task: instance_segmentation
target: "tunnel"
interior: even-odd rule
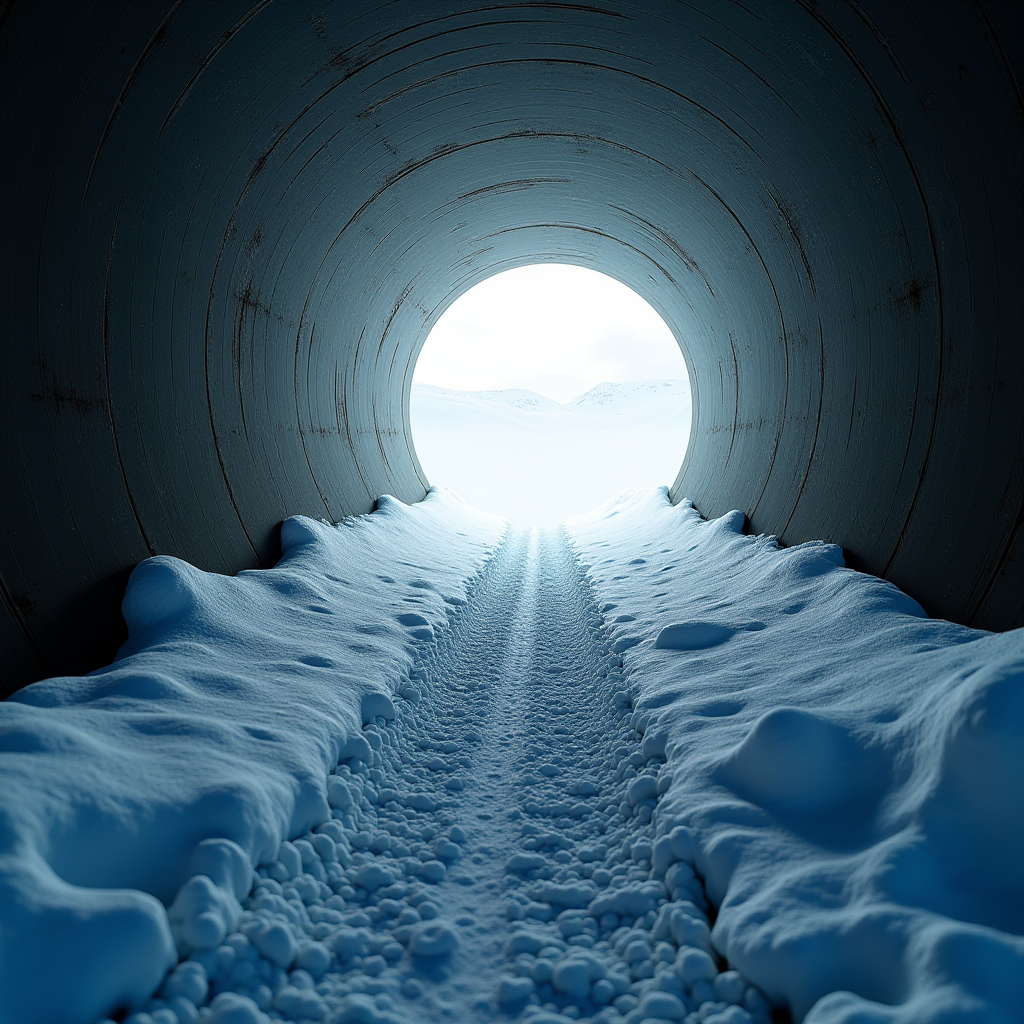
[[[548,261],[586,266],[613,276],[649,300],[677,335],[690,371],[695,415],[690,444],[669,494],[710,518],[739,508],[749,533],[775,534],[785,546],[817,538],[840,544],[848,566],[891,580],[936,616],[994,631],[1024,626],[1024,414],[1021,9],[997,0],[880,0],[492,2],[109,2],[61,6],[17,0],[0,5],[0,120],[3,308],[0,673],[5,694],[44,676],[87,672],[109,661],[125,636],[119,606],[129,571],[148,555],[171,554],[219,574],[272,565],[280,554],[280,522],[294,513],[332,521],[370,511],[382,493],[416,503],[429,489],[409,434],[409,394],[418,351],[442,311],[471,286],[504,269]]]

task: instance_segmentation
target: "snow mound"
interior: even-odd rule
[[[694,840],[694,864],[718,913],[711,936],[715,950],[772,999],[808,1023],[968,1021],[1019,1020],[1024,994],[1024,630],[996,635],[926,618],[918,605],[887,582],[845,569],[837,547],[816,543],[781,549],[771,537],[742,536],[742,513],[705,523],[687,501],[673,507],[662,489],[619,494],[599,509],[566,524],[584,564],[588,565],[602,611],[616,610],[607,642],[619,645],[635,699],[635,726],[667,755],[672,781],[658,808],[658,834],[686,825]]]

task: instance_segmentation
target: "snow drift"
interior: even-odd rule
[[[666,748],[673,781],[660,808],[659,833],[686,824],[696,838],[696,866],[719,913],[711,936],[717,949],[751,981],[807,1022],[1016,1020],[1024,1002],[1024,630],[997,635],[927,618],[917,603],[883,580],[844,568],[840,548],[818,542],[781,550],[773,538],[744,536],[741,512],[705,523],[686,501],[673,507],[662,490],[618,495],[600,509],[567,524],[615,632],[635,694],[637,724]]]
[[[28,686],[0,706],[0,1019],[6,1022],[89,1023],[119,1007],[139,1006],[178,959],[172,931],[230,933],[240,897],[252,887],[252,865],[274,860],[281,842],[331,818],[325,781],[350,744],[363,744],[361,726],[389,708],[395,687],[411,665],[414,636],[443,623],[448,602],[463,602],[467,583],[500,538],[504,525],[451,497],[434,493],[414,508],[384,496],[377,512],[332,526],[299,516],[282,526],[283,555],[276,568],[223,577],[166,556],[147,559],[132,574],[122,606],[131,634],[114,663],[85,677],[53,678]],[[216,893],[203,881],[177,897],[179,888],[193,875],[224,883]],[[201,843],[211,839],[229,842],[205,851]]]

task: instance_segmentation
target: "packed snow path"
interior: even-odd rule
[[[685,862],[664,882],[670,840],[662,840],[660,871],[652,872],[652,818],[665,751],[646,752],[628,721],[630,697],[622,688],[620,656],[609,652],[593,595],[562,533],[517,531],[509,535],[438,639],[424,629],[421,652],[393,721],[380,717],[363,731],[370,747],[340,765],[328,789],[337,819],[282,849],[279,862],[264,867],[233,942],[195,958],[206,966],[212,996],[233,991],[290,1020],[320,1020],[339,1009],[339,1022],[564,1020],[680,1020],[702,1003],[704,1021],[737,1022],[766,1017],[764,999],[732,970],[720,974],[712,957],[703,891]],[[297,954],[267,912],[286,912],[311,940]],[[198,979],[186,961],[165,986],[165,996]],[[409,610],[407,624],[417,627],[417,613]]]

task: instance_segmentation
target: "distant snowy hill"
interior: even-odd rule
[[[638,415],[649,417],[663,404],[674,416],[678,411],[678,402],[684,401],[688,408],[690,399],[689,382],[681,380],[654,380],[650,381],[599,384],[567,403],[561,408],[587,414],[620,415]]]
[[[688,381],[660,380],[600,384],[565,404],[524,389],[467,392],[414,384],[411,399],[412,432],[422,467],[431,483],[449,487],[477,506],[519,522],[552,523],[595,507],[612,493],[625,487],[671,485],[678,471],[689,436],[691,409]]]

